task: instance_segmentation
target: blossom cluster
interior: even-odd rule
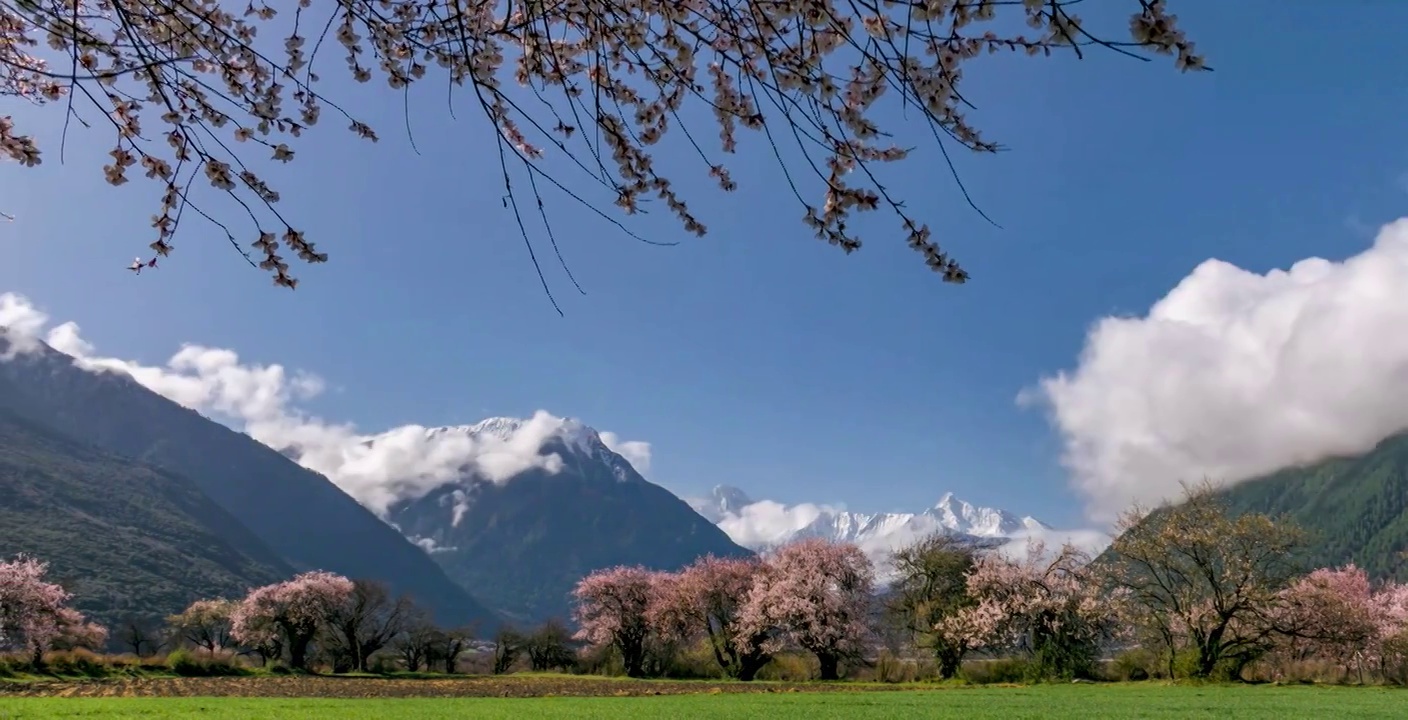
[[[970,122],[962,84],[964,64],[983,54],[1010,50],[1036,56],[1095,47],[1169,55],[1184,71],[1206,67],[1163,0],[1132,0],[1126,41],[1098,39],[1074,11],[1078,0],[948,0],[839,2],[835,0],[335,0],[246,0],[244,7],[219,0],[31,0],[0,4],[0,95],[62,106],[84,124],[112,132],[113,146],[103,172],[109,184],[122,185],[138,172],[160,189],[151,250],[164,257],[187,210],[218,224],[230,242],[282,286],[296,287],[285,252],[313,264],[327,259],[276,207],[282,194],[266,181],[258,166],[295,160],[295,142],[328,111],[340,116],[354,135],[375,142],[378,133],[327,97],[315,61],[320,51],[342,52],[341,66],[355,83],[379,80],[398,91],[439,71],[453,86],[470,86],[504,156],[521,164],[535,195],[541,181],[596,209],[538,162],[556,149],[629,215],[651,200],[664,204],[690,234],[707,230],[656,160],[654,149],[673,127],[686,137],[685,150],[725,192],[738,187],[721,156],[737,152],[740,128],[758,132],[784,169],[806,224],[817,237],[850,253],[862,244],[852,224],[855,213],[885,209],[896,215],[907,243],[945,280],[962,283],[968,275],[872,171],[872,164],[904,160],[909,155],[879,118],[882,98],[917,111],[937,142],[989,153],[999,149]],[[191,191],[197,181],[229,195],[254,226],[249,233],[233,229]],[[32,167],[44,157],[33,139],[0,117],[0,155]],[[718,141],[712,148],[684,122],[691,106],[711,113]],[[817,176],[821,197],[809,198],[791,171],[805,167]],[[1010,36],[991,29],[1019,12],[1031,31]],[[503,180],[516,213],[518,207],[506,166]]]

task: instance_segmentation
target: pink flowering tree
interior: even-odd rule
[[[683,570],[670,583],[661,585],[655,600],[649,608],[650,624],[660,635],[686,641],[702,637],[707,640],[716,661],[728,676],[744,681],[751,681],[772,656],[763,646],[773,632],[771,626],[741,635],[740,615],[744,604],[763,571],[763,563],[755,558],[722,558],[706,556]]]
[[[765,559],[763,572],[752,587],[742,608],[736,637],[741,640],[755,641],[762,637],[761,647],[764,652],[777,652],[791,643],[816,656],[820,664],[820,677],[824,680],[838,679],[840,662],[862,656],[871,633],[870,610],[874,585],[874,570],[868,557],[854,545],[810,539],[786,545]]]
[[[651,632],[648,615],[652,599],[660,590],[658,575],[640,566],[621,566],[593,572],[578,583],[573,593],[576,604],[574,616],[580,628],[574,637],[596,647],[613,647],[620,653],[626,674],[631,677],[643,677],[647,650]]]
[[[896,236],[947,281],[963,282],[968,274],[933,239],[929,228],[892,189],[875,181],[881,164],[906,160],[913,152],[896,136],[896,118],[917,119],[918,138],[937,145],[923,162],[932,163],[958,148],[985,154],[999,150],[967,116],[975,92],[963,82],[970,64],[990,52],[1081,57],[1096,50],[1165,55],[1182,71],[1205,66],[1164,0],[1123,0],[1129,15],[1116,39],[1079,15],[1079,0],[892,3],[811,0],[741,3],[724,0],[630,0],[618,3],[511,1],[470,4],[448,0],[346,0],[323,2],[225,4],[166,0],[31,0],[0,5],[0,94],[67,113],[47,120],[53,127],[91,128],[113,140],[103,172],[108,183],[147,182],[157,202],[150,248],[155,257],[170,254],[179,223],[197,215],[214,222],[239,253],[283,286],[294,288],[290,256],[311,264],[327,260],[294,224],[268,171],[298,158],[300,138],[329,115],[359,138],[375,142],[380,135],[330,96],[374,80],[396,94],[372,96],[400,102],[407,87],[435,75],[461,87],[484,124],[482,138],[497,145],[507,207],[517,215],[542,212],[545,188],[628,232],[614,214],[633,215],[655,200],[690,234],[705,235],[706,227],[673,181],[680,169],[706,177],[724,191],[737,189],[728,162],[752,131],[758,151],[778,160],[806,231],[848,253],[859,248],[857,214],[880,210],[892,216]],[[9,117],[0,117],[0,153],[29,167],[42,162],[41,148]],[[221,217],[228,207],[239,207],[237,228]]]
[[[1090,676],[1100,647],[1118,631],[1114,600],[1090,573],[1090,557],[1069,544],[1052,554],[1039,542],[1029,542],[1024,558],[1014,559],[996,553],[979,557],[967,580],[967,590],[974,603],[939,621],[936,630],[955,645],[998,652],[1021,650],[1032,655],[1045,675],[1065,678]]]
[[[35,665],[42,665],[44,652],[54,647],[87,647],[93,649],[100,648],[107,638],[107,631],[102,626],[87,622],[82,614],[67,606],[72,596],[59,585],[45,580],[49,564],[34,558],[21,555],[14,560],[0,563],[0,648],[21,649],[29,652]]]
[[[1276,623],[1284,638],[1275,651],[1292,659],[1316,658],[1333,662],[1363,678],[1365,670],[1375,670],[1388,676],[1405,660],[1401,641],[1408,629],[1408,586],[1390,582],[1375,588],[1365,571],[1351,564],[1340,568],[1321,568],[1297,579],[1281,592]]]
[[[1366,572],[1351,564],[1339,569],[1323,568],[1295,580],[1279,594],[1277,626],[1287,637],[1278,650],[1296,659],[1314,656],[1340,665],[1348,670],[1362,671],[1383,626],[1382,609]]]
[[[353,592],[353,583],[345,577],[324,571],[314,571],[301,574],[290,580],[253,589],[235,610],[231,618],[231,634],[234,639],[256,649],[280,646],[287,651],[291,668],[306,669],[308,649],[318,632],[326,626],[333,613],[346,602]]]

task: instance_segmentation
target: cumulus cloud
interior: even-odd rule
[[[1106,317],[1092,325],[1075,370],[1044,379],[1020,401],[1043,400],[1064,443],[1064,460],[1093,520],[1109,520],[1132,500],[1152,504],[1178,496],[1181,481],[1233,483],[1282,468],[1365,451],[1408,425],[1408,218],[1382,227],[1370,249],[1340,262],[1312,258],[1260,275],[1214,259],[1203,263],[1141,317]]]
[[[309,373],[244,361],[232,350],[186,344],[161,367],[99,355],[93,345],[82,338],[78,324],[69,321],[44,332],[50,318],[20,294],[0,293],[0,327],[7,327],[8,355],[39,350],[41,341],[74,358],[75,365],[92,372],[121,372],[174,402],[221,420],[327,477],[361,503],[380,515],[398,501],[418,498],[468,473],[498,484],[534,467],[556,474],[563,466],[560,456],[542,453],[543,443],[576,423],[540,410],[527,420],[496,425],[495,432],[468,433],[462,428],[433,429],[411,424],[376,433],[364,433],[352,424],[326,421],[301,410],[297,404],[317,396],[326,388],[322,379]],[[611,433],[603,433],[627,459],[649,466],[649,443],[622,440]]]

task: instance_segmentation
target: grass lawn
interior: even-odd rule
[[[142,718],[146,720],[191,716],[237,720],[296,718],[314,720],[435,720],[455,718],[489,718],[507,720],[550,717],[591,718],[752,718],[787,719],[954,717],[968,720],[1025,718],[1097,720],[1108,718],[1190,718],[1299,720],[1303,718],[1408,718],[1408,691],[1377,688],[1238,686],[1170,686],[1146,683],[1111,685],[1060,685],[1021,687],[959,687],[938,690],[736,693],[726,691],[641,697],[415,698],[110,697],[0,697],[0,720],[63,718]]]

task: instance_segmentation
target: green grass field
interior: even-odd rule
[[[1102,685],[961,688],[886,692],[814,692],[747,694],[727,693],[633,697],[435,698],[326,699],[318,698],[171,698],[125,697],[75,698],[0,698],[0,719],[97,718],[140,718],[147,720],[181,717],[200,717],[239,720],[305,718],[312,720],[435,720],[455,718],[511,719],[553,717],[589,718],[767,718],[774,720],[832,718],[914,718],[1018,719],[1191,718],[1299,720],[1303,718],[1408,718],[1408,691],[1373,688],[1238,686],[1168,686],[1152,684]]]

